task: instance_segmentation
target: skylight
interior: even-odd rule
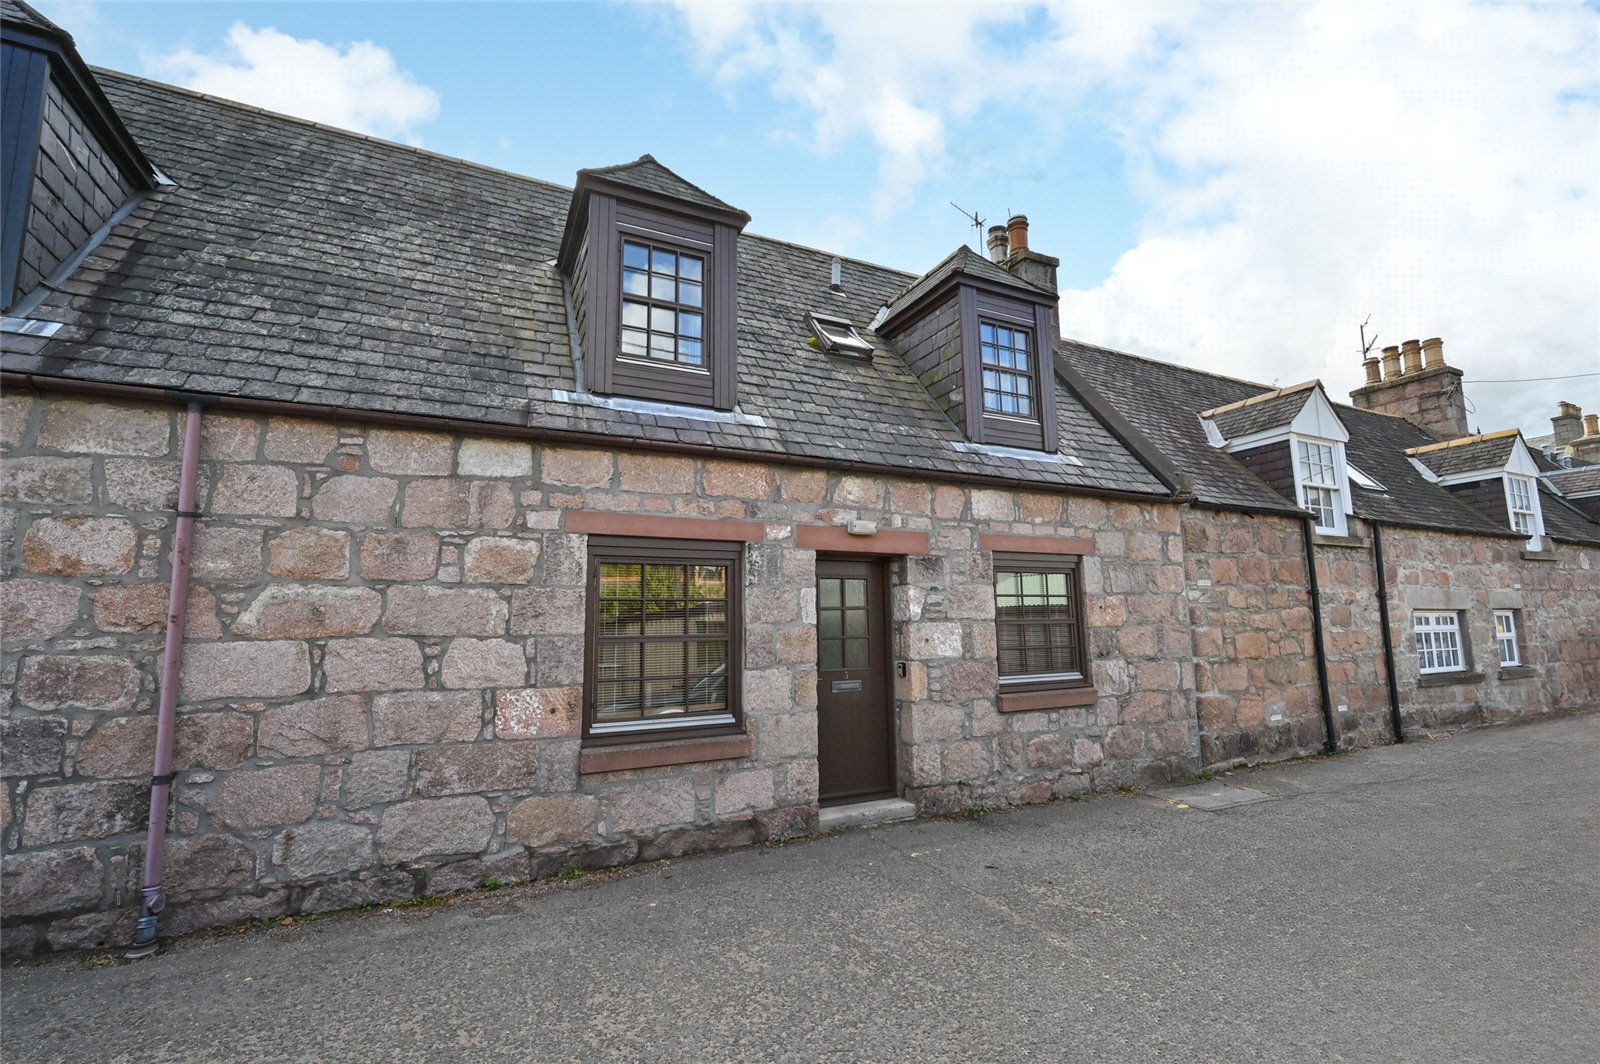
[[[808,317],[808,322],[822,350],[830,354],[845,355],[858,358],[870,358],[873,352],[872,345],[865,340],[851,323],[844,319],[810,313]]]
[[[1349,479],[1362,488],[1381,493],[1386,493],[1387,489],[1378,481],[1355,466],[1347,462],[1346,469]]]

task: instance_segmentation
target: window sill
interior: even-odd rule
[[[1557,562],[1560,558],[1555,550],[1545,549],[1540,551],[1526,550],[1522,550],[1521,555],[1522,559],[1532,561],[1553,562]]]
[[[580,751],[579,774],[593,774],[749,757],[753,750],[753,738],[747,734],[709,737],[693,737],[588,747]]]
[[[1537,670],[1532,667],[1524,665],[1501,667],[1498,672],[1498,678],[1504,680],[1530,678],[1537,676]]]
[[[1477,684],[1485,680],[1485,674],[1481,672],[1451,672],[1425,674],[1419,675],[1417,687],[1438,687]]]
[[[1365,548],[1367,544],[1365,540],[1356,536],[1319,532],[1315,532],[1312,537],[1314,545],[1321,546],[1347,548]]]
[[[1055,690],[1021,691],[999,694],[997,709],[1003,713],[1091,706],[1099,700],[1098,691],[1091,686]]]

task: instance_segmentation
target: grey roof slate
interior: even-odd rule
[[[1269,391],[1266,386],[1066,339],[1056,350],[1181,470],[1194,477],[1197,501],[1210,506],[1298,514],[1304,511],[1230,455],[1208,444],[1200,413]],[[1335,411],[1351,435],[1345,451],[1349,462],[1384,486],[1383,493],[1352,485],[1352,503],[1358,516],[1396,525],[1510,537],[1511,531],[1463,503],[1422,476],[1409,461],[1404,451],[1432,443],[1432,439],[1404,420],[1335,403]],[[1600,527],[1584,520],[1569,507],[1559,507],[1563,511],[1546,528],[1553,537],[1588,542],[1600,541]]]
[[[1290,425],[1306,404],[1314,388],[1301,386],[1283,394],[1212,414],[1210,419],[1225,438],[1231,440],[1257,433]]]
[[[772,457],[986,477],[1036,485],[1164,496],[1168,490],[1064,387],[1059,388],[1061,448],[1084,464],[961,447],[964,438],[897,355],[866,327],[878,309],[915,280],[906,273],[846,260],[841,293],[829,291],[831,254],[747,234],[738,238],[740,410],[760,421],[642,413],[562,398],[577,391],[561,276],[553,264],[572,192],[567,188],[111,72],[97,71],[101,85],[149,155],[177,184],[153,192],[33,315],[64,324],[53,338],[7,337],[3,368],[24,373],[504,425],[592,436],[597,443],[642,440]],[[829,357],[806,345],[808,310],[846,317],[879,349],[871,362]],[[628,173],[656,181],[657,166],[635,164]]]
[[[1600,492],[1600,465],[1584,465],[1559,469],[1547,473],[1550,483],[1565,495],[1572,495]]]
[[[959,273],[1005,287],[1010,287],[1036,299],[1041,296],[1055,301],[1055,295],[1013,274],[962,244],[929,271],[921,276],[886,303],[888,312],[884,322],[890,322],[953,276]]]
[[[1497,470],[1505,466],[1511,456],[1518,439],[1515,434],[1492,434],[1488,437],[1470,437],[1451,442],[1448,446],[1434,447],[1412,455],[1436,475],[1441,477],[1481,470]]]
[[[1573,503],[1561,498],[1541,482],[1540,486],[1541,510],[1547,535],[1554,539],[1600,545],[1600,522]]]
[[[52,34],[70,41],[71,37],[59,26],[41,14],[31,6],[18,0],[0,0],[0,17],[7,21],[15,21]]]
[[[698,205],[742,215],[748,218],[746,213],[688,181],[663,165],[650,154],[645,154],[635,161],[601,168],[589,168],[579,171],[580,175],[587,174],[641,190],[656,193]]]

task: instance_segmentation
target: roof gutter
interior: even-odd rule
[[[623,437],[432,416],[358,410],[353,408],[201,393],[151,386],[108,383],[12,371],[0,371],[0,387],[24,387],[36,391],[57,391],[133,401],[184,404],[197,401],[218,409],[265,415],[320,418],[336,421],[359,421],[379,425],[522,439],[545,444],[619,448],[696,457],[746,460],[756,462],[900,478],[920,478],[936,482],[1038,492],[1045,491],[1148,503],[1170,503],[1183,500],[1150,492],[1123,491],[1089,486],[1069,485],[935,469],[840,461],[808,456]]]

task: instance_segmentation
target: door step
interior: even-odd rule
[[[819,812],[819,831],[826,833],[851,828],[871,826],[914,819],[916,815],[916,805],[908,800],[897,798],[887,798],[844,805],[824,807]]]

